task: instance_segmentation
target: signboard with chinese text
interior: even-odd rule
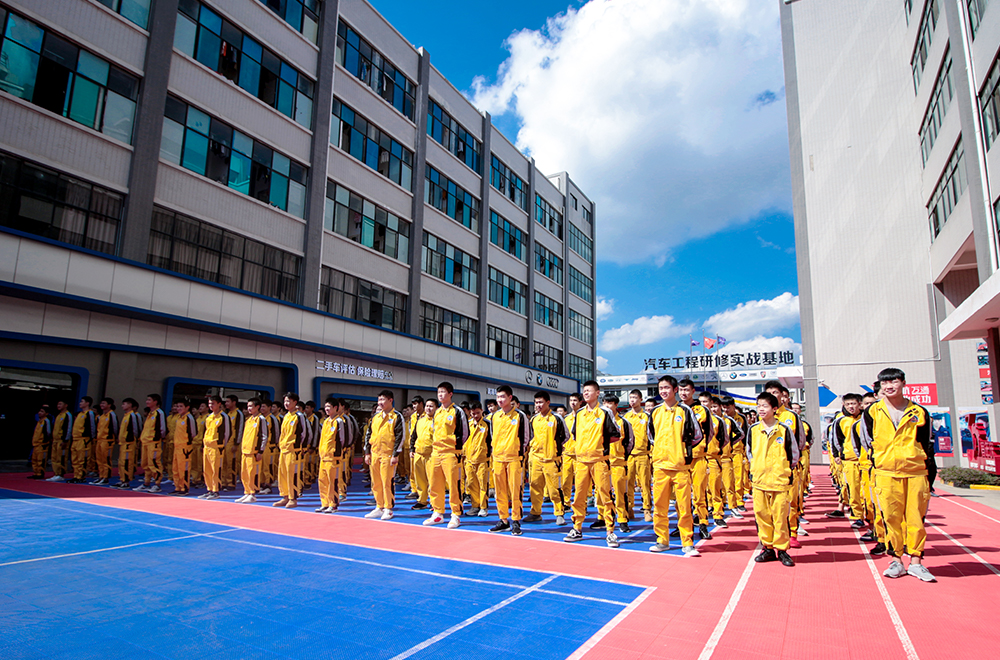
[[[359,363],[344,363],[337,361],[331,361],[317,360],[317,369],[322,371],[383,381],[393,381],[393,374],[391,370],[368,367]]]
[[[903,395],[907,398],[918,404],[926,406],[938,404],[938,397],[935,383],[912,384],[908,384],[903,387]]]

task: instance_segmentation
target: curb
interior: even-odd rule
[[[969,488],[977,490],[981,490],[1000,491],[1000,486],[991,485],[975,484],[970,484]]]

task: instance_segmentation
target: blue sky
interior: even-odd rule
[[[726,3],[673,0],[508,1],[501,5],[443,0],[415,4],[398,0],[370,1],[411,42],[428,50],[434,65],[481,109],[490,111],[496,125],[546,172],[566,170],[597,204],[597,294],[602,301],[597,328],[599,367],[612,374],[639,372],[645,358],[687,354],[689,334],[727,337],[731,350],[799,350],[800,339],[780,37],[777,3],[741,0]]]

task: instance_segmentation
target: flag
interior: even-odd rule
[[[690,341],[692,347],[701,345],[700,344],[700,342],[692,339],[691,342]]]
[[[727,339],[723,337],[717,335],[716,340],[720,348],[723,346],[727,343]]]
[[[703,337],[703,340],[705,348],[710,350],[713,349],[717,341],[706,337]]]

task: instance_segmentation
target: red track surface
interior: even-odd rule
[[[813,496],[806,502],[810,536],[802,538],[804,548],[793,552],[798,565],[790,569],[775,563],[754,566],[724,629],[720,624],[758,543],[752,518],[733,522],[700,547],[703,557],[691,559],[598,548],[434,528],[259,507],[248,507],[74,485],[29,481],[22,475],[0,475],[0,488],[294,536],[478,562],[601,578],[654,587],[655,591],[595,644],[585,658],[689,658],[792,659],[992,658],[996,657],[995,595],[1000,587],[1000,562],[1000,512],[959,497],[948,496],[932,499],[929,515],[926,564],[940,582],[928,585],[909,576],[892,581],[880,576],[889,560],[877,558],[875,578],[861,546],[845,521],[825,519],[822,514],[834,507],[835,495],[826,478],[820,478]],[[983,564],[942,533],[948,534],[989,564]],[[890,606],[898,612],[899,629],[890,617]],[[885,602],[877,582],[883,582],[890,602]],[[913,642],[909,656],[902,637]]]

